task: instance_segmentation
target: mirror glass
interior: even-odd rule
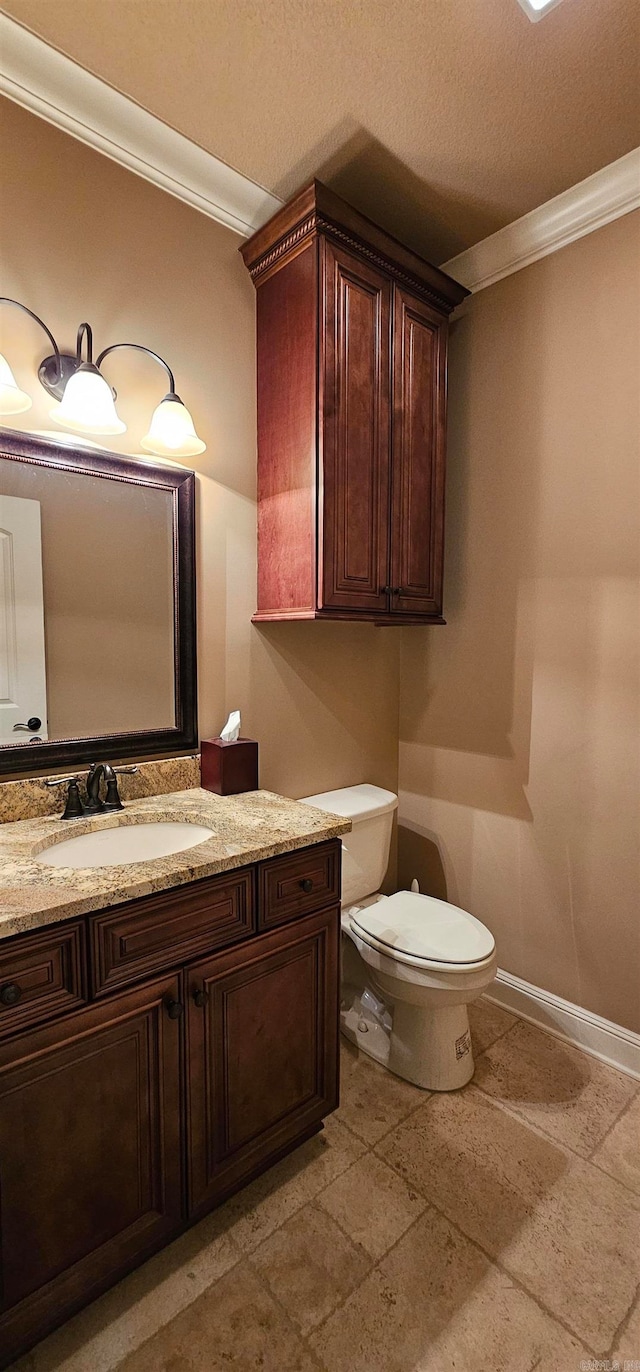
[[[190,595],[190,519],[184,517],[184,493],[192,486],[192,473],[143,469],[139,479],[129,463],[112,455],[89,459],[57,454],[49,466],[41,455],[3,456],[0,450],[0,751],[31,745],[32,752],[75,740],[108,740],[114,736],[141,735],[150,748],[193,734],[194,716],[183,688],[192,696],[195,670],[193,633],[181,613]]]
[[[93,475],[0,460],[0,682],[0,741],[5,747],[36,737],[55,740],[171,727],[175,724],[174,681],[172,505],[171,492],[106,480]],[[37,718],[41,723],[25,730],[24,725]]]

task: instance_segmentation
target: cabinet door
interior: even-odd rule
[[[8,1359],[37,1340],[165,1241],[179,1227],[181,1216],[179,1097],[180,1023],[169,1018],[164,1000],[178,1000],[179,984],[176,978],[165,978],[99,1006],[81,1010],[45,1028],[26,1032],[0,1048],[1,1315],[0,1348]]]
[[[187,974],[188,992],[189,1129],[188,1152],[190,1214],[201,1213],[297,1140],[310,1133],[338,1103],[337,1061],[339,966],[338,958],[339,912],[338,906],[261,936],[249,947],[220,954],[191,968]]]
[[[390,352],[391,282],[384,274],[325,239],[321,244],[323,271],[321,438],[322,467],[319,488],[319,609],[384,611],[388,600],[382,589],[387,583],[389,571]]]
[[[393,348],[394,368],[392,488],[392,611],[438,617],[442,611],[446,405],[446,354],[447,320],[420,300],[395,287]]]

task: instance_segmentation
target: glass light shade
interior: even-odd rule
[[[116,435],[126,431],[126,426],[117,415],[111,389],[105,379],[98,370],[83,363],[67,382],[61,403],[50,410],[50,417],[57,423],[66,428],[95,435]]]
[[[148,433],[141,440],[141,446],[145,451],[168,457],[195,456],[205,451],[206,444],[197,436],[191,415],[178,396],[167,396],[162,400],[153,413]]]
[[[4,356],[0,353],[0,415],[9,415],[21,413],[32,407],[32,400],[30,396],[19,388],[11,369]]]

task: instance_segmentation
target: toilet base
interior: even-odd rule
[[[474,1064],[468,1015],[466,1005],[441,1006],[434,1010],[427,1006],[417,1006],[399,1001],[393,1009],[393,1028],[390,1038],[388,1064],[389,1070],[420,1087],[432,1091],[449,1091],[461,1088],[471,1080],[474,1072]]]
[[[342,1034],[363,1052],[400,1077],[425,1090],[434,1091],[449,1091],[459,1089],[470,1081],[475,1071],[467,1009],[466,1005],[442,1006],[433,1011],[429,1007],[398,1003],[393,1008],[393,1024],[390,1032],[378,1021],[362,1014],[357,1002],[341,1009],[340,1020]]]
[[[372,1058],[386,1068],[388,1067],[390,1040],[390,1035],[381,1024],[369,1019],[358,1012],[357,1007],[352,1007],[341,1010],[340,1019],[340,1027],[342,1034],[360,1050]]]

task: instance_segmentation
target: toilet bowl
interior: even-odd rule
[[[351,818],[353,830],[343,838],[341,1028],[345,1036],[395,1074],[427,1090],[453,1090],[463,1086],[473,1077],[474,1065],[467,1007],[487,989],[498,970],[495,943],[490,931],[472,915],[458,907],[412,890],[385,897],[378,890],[387,868],[396,795],[368,783],[304,798],[304,803]]]

